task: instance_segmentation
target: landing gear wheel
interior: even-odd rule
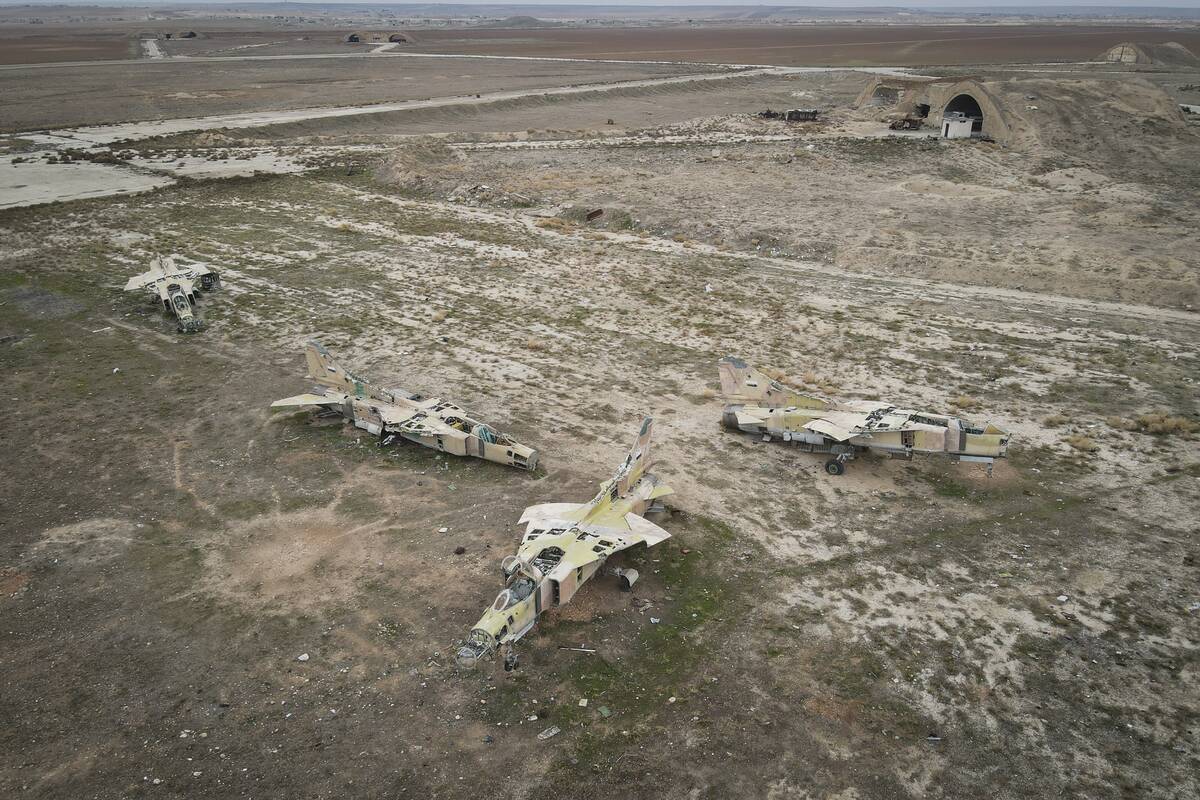
[[[844,475],[845,467],[842,461],[835,458],[834,459],[830,459],[825,462],[825,470],[828,474],[836,476]]]
[[[504,669],[506,672],[510,672],[516,669],[517,665],[517,656],[515,652],[509,651],[504,657]]]

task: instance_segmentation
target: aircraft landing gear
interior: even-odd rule
[[[518,662],[516,651],[510,648],[505,651],[503,662],[505,672],[510,672],[516,669]]]
[[[829,475],[838,476],[845,474],[845,464],[855,456],[855,450],[853,446],[839,444],[835,444],[829,449],[832,457],[825,462],[825,470]]]

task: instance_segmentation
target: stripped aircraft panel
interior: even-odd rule
[[[325,348],[316,342],[309,342],[305,351],[310,377],[323,387],[320,394],[306,393],[275,401],[270,407],[275,410],[313,407],[342,415],[344,419],[376,436],[385,444],[405,440],[454,455],[475,457],[528,470],[536,469],[538,452],[513,438],[469,417],[461,407],[437,398],[425,398],[404,390],[378,388],[340,367]]]
[[[655,501],[673,492],[649,472],[652,420],[645,418],[631,452],[611,478],[603,483],[594,498],[586,503],[549,503],[527,507],[519,521],[527,527],[516,554],[504,559],[501,566],[506,586],[475,626],[457,653],[458,664],[469,667],[498,650],[503,651],[507,671],[516,666],[513,644],[531,630],[539,616],[552,607],[565,605],[586,581],[593,577],[611,555],[640,543],[651,547],[670,537],[670,533],[641,516],[654,508]],[[635,570],[624,570],[621,578],[627,587],[638,577]]]
[[[737,358],[724,358],[718,364],[723,396],[726,400],[722,421],[727,428],[760,435],[765,439],[790,442],[813,452],[830,453],[824,468],[831,474],[840,475],[855,454],[869,450],[908,460],[915,453],[942,454],[956,460],[984,463],[989,470],[996,459],[1005,457],[1010,434],[991,424],[978,426],[960,418],[905,409],[877,401],[852,401],[838,404],[803,394],[776,381]]]

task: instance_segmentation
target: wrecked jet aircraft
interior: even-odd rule
[[[339,414],[357,427],[379,436],[383,445],[402,439],[454,455],[475,457],[528,470],[536,469],[538,451],[516,442],[513,438],[469,417],[461,407],[437,398],[425,398],[402,389],[384,389],[375,387],[339,366],[323,346],[314,341],[307,344],[305,353],[310,377],[326,388],[320,394],[308,393],[279,400],[271,404],[272,410],[316,407],[330,414]]]
[[[215,271],[202,265],[178,266],[173,258],[167,256],[155,258],[149,271],[130,278],[124,288],[125,291],[148,290],[159,297],[165,311],[176,316],[178,331],[188,333],[203,330],[204,322],[193,310],[197,302],[196,289],[212,291],[220,287],[220,275]]]
[[[777,382],[740,359],[729,357],[718,362],[721,389],[726,401],[722,422],[725,428],[762,435],[765,441],[780,440],[798,445],[809,452],[830,453],[824,469],[831,475],[843,475],[846,463],[860,452],[871,450],[896,458],[911,459],[914,453],[943,454],[955,460],[986,464],[989,475],[996,459],[1005,457],[1010,434],[989,423],[981,427],[959,418],[903,409],[879,401],[854,401],[837,404],[797,392]]]
[[[662,507],[654,501],[674,492],[647,471],[652,463],[649,449],[653,421],[646,417],[631,451],[611,478],[603,483],[595,497],[585,504],[551,503],[527,507],[519,521],[528,525],[517,554],[506,557],[500,565],[506,584],[456,654],[458,665],[469,668],[498,649],[503,652],[506,672],[517,666],[513,644],[531,630],[542,613],[552,607],[566,605],[585,582],[594,576],[610,555],[641,543],[651,547],[670,537],[669,533],[641,516]],[[626,590],[638,579],[637,570],[627,569],[617,572]]]

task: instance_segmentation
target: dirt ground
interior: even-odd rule
[[[154,162],[235,162],[244,147],[306,158],[304,171],[210,180],[188,177],[146,193],[0,210],[0,357],[9,401],[0,476],[0,795],[15,797],[366,797],[903,798],[1190,798],[1200,794],[1200,613],[1198,344],[1194,126],[1149,126],[1139,141],[1113,135],[1088,148],[888,137],[877,115],[851,106],[869,76],[837,71],[521,100],[470,111],[450,108],[113,143],[96,151],[155,175]],[[656,418],[655,472],[674,488],[665,544],[617,558],[644,575],[629,595],[605,573],[520,642],[521,668],[458,670],[452,652],[501,586],[498,563],[517,546],[521,510],[534,503],[588,499],[625,454],[643,413]],[[874,398],[991,421],[1014,432],[1009,454],[990,478],[978,465],[865,457],[834,478],[818,457],[721,431],[715,361],[730,354],[777,369],[802,388],[841,399]],[[542,452],[535,474],[408,447],[381,447],[362,431],[267,407],[307,388],[301,346],[315,337],[363,376],[452,399]],[[219,268],[225,288],[202,299],[206,331],[183,337],[149,299],[120,290],[158,252]],[[819,106],[824,122],[793,126],[754,117],[764,107]],[[489,61],[486,74],[503,84],[508,64]]]
[[[0,36],[0,64],[17,64],[133,58],[137,56],[138,45],[122,34],[90,34],[53,35]]]
[[[1140,26],[1033,25],[1005,26],[804,25],[786,26],[607,28],[576,30],[479,30],[421,31],[412,49],[422,52],[475,53],[497,55],[561,56],[606,59],[643,59],[784,65],[828,65],[837,66],[883,65],[904,66],[1091,61],[1113,45],[1126,41],[1179,41],[1194,51],[1200,50],[1200,32]]]
[[[695,66],[665,65],[574,64],[531,61],[508,62],[498,71],[493,62],[470,59],[318,59],[295,61],[251,61],[199,65],[169,60],[92,67],[82,66],[40,68],[35,71],[0,70],[0,92],[7,99],[0,132],[143,120],[310,107],[377,103],[579,83],[626,80],[697,72]]]
[[[160,40],[164,53],[177,57],[234,56],[367,52],[388,38],[348,45],[346,38],[352,31],[405,33],[413,40],[398,46],[396,52],[570,58],[822,66],[903,66],[1069,62],[1091,61],[1114,45],[1124,42],[1179,42],[1200,53],[1200,34],[1194,26],[997,24],[940,25],[928,24],[681,25],[668,23],[585,27],[432,27],[417,20],[341,20],[322,17],[320,27],[273,19],[257,27],[249,20],[221,18],[148,22],[132,17],[83,32],[66,27],[47,36],[40,27],[0,25],[1,64],[137,58],[137,37],[195,29],[197,38]]]

